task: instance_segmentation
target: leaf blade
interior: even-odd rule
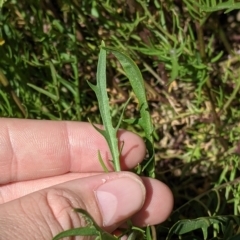
[[[104,137],[106,140],[110,149],[112,155],[112,159],[114,166],[115,171],[121,171],[120,162],[119,160],[120,156],[118,146],[117,132],[118,128],[114,128],[112,124],[112,119],[109,107],[109,101],[106,89],[107,88],[106,83],[106,51],[103,47],[105,46],[103,41],[101,48],[98,60],[97,73],[97,84],[95,85],[89,83],[89,85],[95,93],[97,97],[99,108],[103,123],[105,129],[99,131]]]
[[[141,117],[139,121],[140,126],[141,126],[145,133],[146,145],[148,152],[149,156],[143,170],[147,169],[150,177],[155,177],[155,162],[154,155],[155,153],[154,148],[154,144],[153,135],[154,129],[152,124],[151,117],[149,111],[148,103],[145,90],[144,81],[141,73],[138,67],[134,61],[125,53],[114,48],[108,47],[103,47],[108,51],[112,52],[119,61],[122,66],[125,73],[129,80],[135,94],[139,102],[140,113]]]

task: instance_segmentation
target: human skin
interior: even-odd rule
[[[50,239],[61,231],[74,227],[85,225],[80,215],[72,211],[73,208],[82,208],[88,211],[99,225],[110,232],[115,230],[130,218],[135,225],[140,226],[153,225],[163,222],[169,215],[172,209],[173,203],[172,193],[166,185],[157,180],[139,176],[127,171],[141,162],[145,155],[145,146],[143,140],[135,134],[124,130],[118,131],[118,138],[124,145],[121,155],[121,166],[123,171],[104,173],[98,159],[97,151],[100,150],[103,160],[108,168],[113,171],[110,160],[111,155],[105,139],[88,123],[78,122],[7,119],[1,118],[0,123],[0,230],[2,239]],[[77,239],[90,239],[85,236]]]

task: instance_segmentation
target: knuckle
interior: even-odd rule
[[[53,220],[57,221],[61,229],[66,229],[84,226],[86,225],[84,220],[81,215],[72,210],[75,208],[81,208],[86,209],[86,207],[84,203],[75,193],[71,191],[66,189],[57,188],[50,188],[52,189],[48,189],[46,197],[47,205],[50,210],[51,211]]]

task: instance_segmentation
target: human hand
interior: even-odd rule
[[[124,171],[132,168],[142,161],[145,154],[145,146],[143,140],[135,134],[122,130],[118,132],[119,139],[125,143],[121,155],[121,165],[124,172],[103,173],[97,154],[99,149],[107,168],[112,169],[110,162],[111,156],[105,139],[88,123],[6,119],[0,119],[0,230],[2,239],[50,239],[61,231],[80,226],[84,224],[80,215],[72,211],[73,208],[84,208],[94,218],[97,224],[110,232],[114,231],[128,219],[132,220],[134,225],[142,226],[158,224],[166,219],[172,210],[173,200],[172,195],[167,186],[157,180],[144,177],[140,178],[133,173]],[[79,239],[89,239],[83,237]]]

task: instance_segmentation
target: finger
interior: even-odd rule
[[[0,177],[0,184],[18,181],[22,181],[59,175],[69,172],[88,172],[93,171],[98,172],[102,172],[102,168],[99,162],[97,152],[100,150],[102,158],[109,169],[112,169],[111,156],[109,149],[105,140],[89,123],[75,122],[39,121],[34,120],[0,119]],[[119,141],[125,143],[121,155],[121,165],[123,170],[131,168],[137,165],[143,159],[145,152],[145,148],[143,140],[135,134],[122,130],[118,132]]]
[[[9,183],[1,186],[0,197],[0,204],[2,204],[22,197],[37,191],[57,185],[63,183],[73,180],[96,175],[100,174],[98,173],[65,173],[67,174],[52,177],[37,179],[26,181]]]
[[[141,227],[145,226],[158,224],[166,220],[172,210],[173,206],[173,197],[171,192],[167,186],[163,183],[157,180],[149,178],[143,177],[142,176],[142,180],[145,186],[146,190],[146,199],[144,204],[140,211],[132,218],[133,224]],[[0,196],[0,204],[2,204],[22,197],[28,194],[47,188],[52,187],[58,184],[77,179],[96,175],[96,173],[67,173],[69,174],[49,178],[15,183],[9,184],[1,187]]]
[[[72,211],[73,208],[83,208],[94,218],[98,225],[109,231],[113,231],[120,225],[135,213],[140,210],[144,203],[146,191],[144,186],[140,178],[133,174],[128,172],[123,172],[115,173],[103,174],[87,178],[78,179],[30,194],[22,198],[0,205],[0,227],[1,237],[5,239],[10,239],[16,236],[20,239],[50,239],[61,231],[76,227],[80,227],[85,224],[80,215]]]
[[[155,179],[147,178],[148,177],[143,177],[141,178],[145,186],[146,190],[146,198],[145,202],[143,206],[139,212],[133,216],[132,220],[134,224],[134,225],[143,227],[146,226],[159,224],[165,221],[169,216],[173,208],[173,204],[174,202],[172,193],[168,187],[163,183]]]

